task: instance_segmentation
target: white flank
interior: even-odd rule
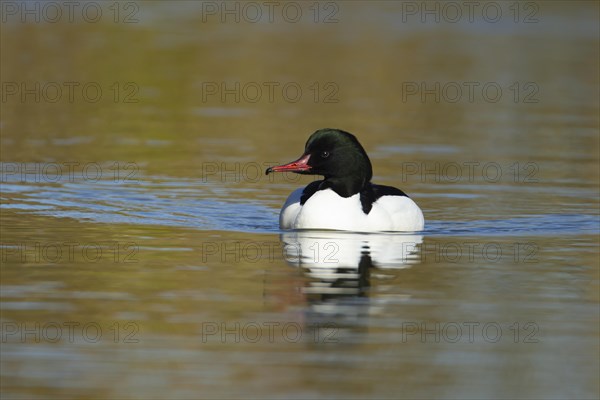
[[[312,195],[304,205],[300,205],[300,199],[304,188],[296,189],[288,198],[280,212],[280,229],[326,229],[362,232],[393,231],[421,231],[424,227],[424,219],[422,211],[410,198],[403,196],[383,196],[375,202],[369,214],[365,214],[362,210],[359,193],[345,199],[330,189],[321,190]]]

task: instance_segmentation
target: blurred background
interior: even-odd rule
[[[229,397],[344,398],[598,398],[598,294],[599,174],[599,4],[594,1],[437,2],[405,1],[239,2],[235,1],[1,2],[1,244],[2,398],[225,398]],[[298,158],[310,133],[327,126],[355,133],[372,159],[375,182],[400,187],[421,206],[427,223],[424,233],[397,238],[326,236],[280,238],[277,215],[288,193],[315,178],[290,175],[264,176],[265,168]],[[324,255],[330,242],[344,255],[362,247],[397,249],[365,266],[364,260],[331,266],[290,257],[286,242],[311,254],[315,243]],[[286,327],[301,331],[298,340]]]

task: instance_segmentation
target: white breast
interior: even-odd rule
[[[294,191],[288,198],[284,205],[280,214],[280,229],[322,229],[343,230],[361,232],[388,231],[418,231],[424,228],[424,218],[421,210],[410,198],[403,196],[383,196],[375,202],[368,215],[363,212],[359,194],[346,198],[341,197],[331,189],[319,190],[308,199],[303,206],[299,204],[303,189],[301,188]]]

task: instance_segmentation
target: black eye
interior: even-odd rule
[[[325,158],[329,157],[330,153],[327,151],[322,151],[320,155],[322,157],[320,158]]]

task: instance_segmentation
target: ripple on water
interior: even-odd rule
[[[2,203],[1,208],[29,211],[36,214],[102,223],[116,223],[184,227],[205,230],[216,230],[271,233],[278,231],[278,210],[267,206],[256,200],[250,201],[223,192],[216,199],[211,188],[201,181],[169,178],[169,181],[141,181],[135,184],[121,184],[116,191],[113,182],[72,182],[62,185],[27,185],[3,184],[3,192],[7,196]],[[596,234],[600,232],[600,216],[574,213],[523,215],[512,218],[464,221],[452,221],[428,220],[424,234],[429,236],[442,235],[476,235],[483,236],[506,235],[547,235]],[[455,193],[447,195],[454,198],[473,198],[479,195],[467,193]]]
[[[101,223],[114,223],[175,226],[211,230],[276,232],[278,210],[255,203],[247,203],[240,199],[218,200],[203,198],[212,194],[207,192],[207,186],[199,181],[184,180],[172,182],[141,182],[137,184],[121,184],[116,191],[113,182],[95,182],[76,182],[54,186],[45,185],[41,188],[37,185],[3,185],[4,193],[11,196],[2,203],[1,208],[27,210],[41,215],[70,218]]]

